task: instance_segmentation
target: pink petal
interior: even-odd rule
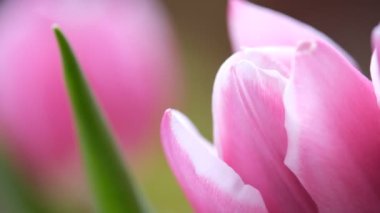
[[[284,96],[286,115],[286,125],[289,141],[288,151],[285,162],[297,176],[318,206],[319,212],[380,212],[380,195],[380,132],[379,111],[376,105],[376,99],[370,82],[346,60],[337,52],[324,42],[304,42],[299,46],[295,61],[295,67]]]
[[[370,69],[372,81],[377,99],[378,106],[380,107],[380,65],[379,63],[380,59],[380,55],[378,51],[380,50],[380,42],[379,44],[379,48],[374,51],[371,58],[371,62]]]
[[[380,24],[378,25],[373,29],[372,34],[372,45],[373,49],[377,49],[375,48],[379,49],[380,47]]]
[[[236,57],[240,58],[243,60],[248,60],[257,66],[263,69],[271,70],[275,70],[279,72],[283,76],[287,78],[291,71],[291,63],[294,56],[295,51],[295,47],[285,46],[274,46],[276,47],[269,46],[264,47],[250,48],[244,48]]]
[[[269,212],[316,212],[315,205],[292,172],[283,164],[287,143],[286,133],[284,125],[284,110],[282,102],[282,93],[287,80],[276,69],[265,70],[253,64],[256,60],[249,60],[245,56],[249,53],[238,52],[223,64],[216,78],[213,96],[214,137],[222,157],[242,178],[245,182],[260,190]]]
[[[379,65],[380,59],[380,52],[379,54],[380,48],[380,25],[377,25],[372,32],[372,46],[374,50],[371,60],[370,70],[371,72],[371,76],[374,88],[377,98],[378,105],[380,106],[380,63]]]
[[[311,39],[322,39],[330,43],[337,48],[351,60],[351,57],[328,37],[324,34],[314,28],[286,15],[276,11],[256,5],[245,0],[229,0],[228,17],[229,32],[233,48],[236,51],[244,47],[272,46],[281,45],[288,45],[292,46],[297,45],[300,40]]]
[[[162,122],[161,131],[162,140],[167,159],[186,195],[194,208],[197,212],[267,212],[261,196],[259,192],[251,186],[244,184],[240,177],[226,164],[217,156],[213,147],[199,134],[195,128],[185,116],[174,110],[167,110],[164,115]]]

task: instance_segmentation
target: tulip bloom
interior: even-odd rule
[[[229,16],[230,32],[233,44],[235,48],[246,47],[233,55],[221,66],[214,84],[213,99],[214,146],[208,143],[185,116],[177,111],[168,109],[165,113],[162,122],[161,132],[164,149],[169,163],[192,206],[198,212],[380,212],[380,111],[376,99],[380,99],[379,54],[376,50],[371,63],[373,83],[360,73],[337,45],[314,29],[277,12],[242,1],[230,0]],[[373,42],[376,49],[380,48],[380,27],[373,34]]]
[[[7,142],[7,147],[16,159],[37,175],[44,178],[47,173],[67,176],[66,165],[78,164],[77,160],[74,126],[64,85],[61,59],[52,28],[52,24],[57,23],[64,31],[71,43],[93,91],[118,138],[127,148],[132,148],[140,141],[147,138],[165,107],[172,102],[175,95],[172,89],[176,75],[177,63],[172,34],[161,7],[153,0],[132,0],[128,1],[110,0],[83,0],[79,1],[63,0],[54,1],[44,0],[33,1],[9,0],[0,5],[0,131]]]

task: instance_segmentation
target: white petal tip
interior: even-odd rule
[[[173,113],[174,110],[175,112],[175,110],[171,108],[167,108],[164,113],[164,117],[165,116],[169,115]]]
[[[380,23],[373,29],[372,33],[371,38],[372,36],[372,48],[374,49],[378,48],[378,46],[380,43]]]
[[[374,29],[374,33],[378,36],[380,36],[380,21]]]

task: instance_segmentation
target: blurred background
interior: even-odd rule
[[[231,53],[226,24],[226,7],[227,1],[215,0],[193,0],[189,1],[181,0],[162,0],[174,28],[178,41],[183,71],[183,85],[184,91],[180,103],[170,107],[176,108],[188,115],[204,136],[212,141],[211,97],[214,78],[216,73],[223,62]],[[253,2],[280,11],[311,25],[328,35],[346,50],[355,58],[364,74],[368,76],[371,51],[370,44],[370,34],[373,27],[380,22],[380,0],[352,0],[348,1],[336,0],[322,0],[318,1],[308,0],[262,0]],[[156,135],[149,151],[139,158],[138,163],[133,163],[133,169],[141,186],[157,212],[192,212],[179,187],[167,165],[157,135]]]

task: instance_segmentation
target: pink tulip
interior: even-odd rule
[[[231,0],[229,4],[229,20],[231,37],[235,47],[247,47],[231,56],[220,68],[214,84],[213,99],[214,146],[208,143],[185,116],[174,110],[167,110],[163,117],[161,131],[164,149],[169,163],[193,208],[199,212],[380,212],[380,112],[375,93],[380,97],[379,53],[375,50],[371,69],[374,85],[353,66],[350,61],[332,41],[308,26],[276,12],[243,1]],[[380,35],[378,27],[373,34],[373,38],[375,49],[380,49]]]
[[[122,143],[127,145],[127,149],[133,149],[139,141],[148,139],[149,135],[158,124],[162,111],[173,101],[177,64],[172,34],[162,8],[153,0],[82,0],[78,1],[64,0],[53,1],[47,0],[24,1],[20,0],[9,0],[1,4],[0,16],[0,131],[8,142],[7,146],[16,159],[37,175],[45,178],[46,173],[67,176],[66,166],[79,163],[77,158],[74,126],[67,94],[64,85],[61,59],[54,35],[51,29],[52,24],[57,23],[64,31],[73,47],[88,80],[115,133]]]

